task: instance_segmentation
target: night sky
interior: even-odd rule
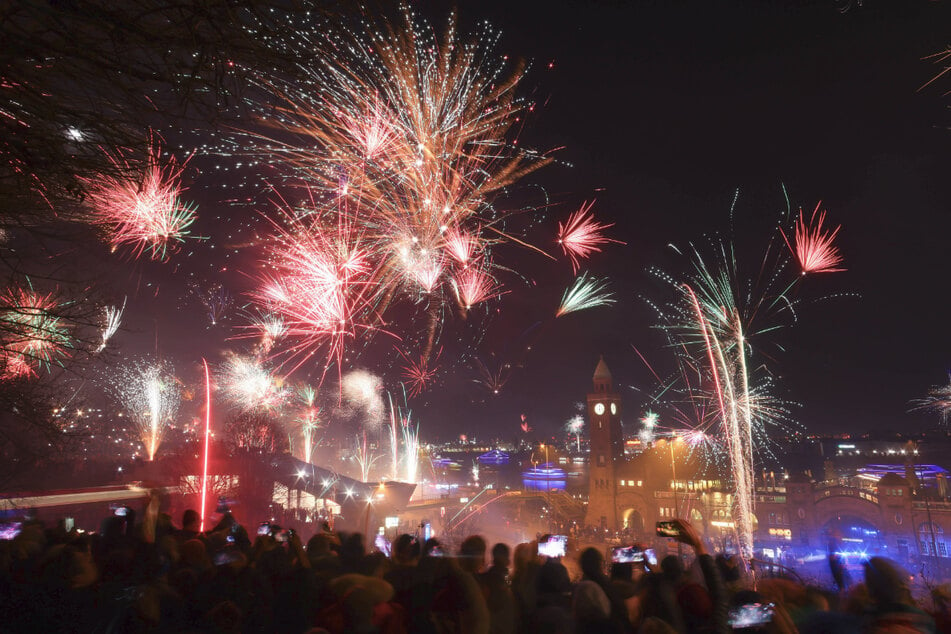
[[[546,189],[554,206],[543,213],[552,227],[583,201],[596,199],[595,212],[627,246],[611,245],[585,268],[611,279],[618,305],[537,323],[550,306],[539,306],[540,296],[556,304],[571,270],[564,261],[555,266],[523,251],[514,253],[531,293],[512,288],[490,326],[483,349],[519,364],[500,395],[490,396],[464,371],[447,372],[434,389],[412,403],[426,439],[445,439],[460,433],[515,436],[523,413],[539,435],[556,434],[585,396],[599,354],[604,354],[625,401],[628,424],[642,414],[654,383],[632,345],[663,373],[672,369],[669,351],[642,296],[662,299],[666,290],[645,272],[652,264],[673,272],[685,264],[667,245],[687,246],[712,234],[734,239],[745,262],[754,269],[785,208],[782,183],[794,204],[810,211],[821,198],[833,225],[843,224],[839,242],[848,272],[810,278],[800,288],[799,323],[770,337],[766,349],[783,398],[803,404],[793,414],[806,431],[818,433],[923,429],[934,424],[934,416],[908,412],[909,401],[948,379],[949,354],[946,241],[951,232],[951,142],[950,81],[919,93],[915,90],[939,69],[919,59],[948,45],[951,3],[871,0],[842,14],[833,2],[551,2],[520,0],[516,2],[460,2],[459,11],[463,26],[485,18],[503,30],[503,51],[533,62],[525,84],[538,104],[519,141],[526,146],[557,149],[561,165],[550,166],[526,179]],[[183,371],[197,363],[200,353],[218,359],[222,348],[238,346],[226,328],[207,329],[199,307],[185,296],[188,279],[223,281],[241,304],[242,279],[228,264],[208,251],[212,243],[223,254],[228,229],[215,219],[213,196],[199,192],[200,231],[213,239],[185,247],[197,254],[164,264],[136,263],[117,274],[115,286],[127,288],[133,303],[125,332],[117,336],[121,356],[153,350],[157,331],[160,350]],[[419,8],[439,25],[446,6],[429,2]],[[737,188],[741,192],[731,221],[730,206]]]

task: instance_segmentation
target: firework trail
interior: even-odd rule
[[[623,242],[608,238],[603,234],[604,230],[610,228],[613,224],[604,224],[596,221],[590,211],[595,201],[581,205],[578,210],[571,214],[565,224],[559,223],[558,230],[558,242],[572,263],[573,272],[577,273],[580,264],[580,260],[589,258],[592,253],[601,252],[601,245],[609,243],[626,244]]]
[[[316,445],[315,435],[320,428],[321,424],[319,420],[320,410],[315,404],[316,403],[317,393],[316,389],[310,386],[303,386],[298,390],[298,394],[303,404],[303,410],[297,420],[301,427],[301,437],[303,449],[302,458],[304,462],[311,463],[313,450]]]
[[[36,370],[41,366],[48,368],[51,364],[68,355],[73,345],[67,324],[58,314],[62,307],[53,293],[39,294],[29,286],[7,288],[0,291],[0,360],[3,368],[0,378],[5,380],[36,375]]]
[[[943,78],[947,73],[951,72],[951,66],[947,63],[951,58],[951,46],[944,50],[931,54],[922,58],[924,60],[931,60],[933,64],[944,65],[943,69],[936,74],[918,89],[918,93]],[[946,95],[951,94],[951,89],[943,94]]]
[[[229,357],[220,370],[217,382],[226,397],[239,411],[246,412],[261,410],[272,411],[280,409],[284,404],[287,394],[283,386],[283,380],[271,373],[258,359],[234,354]]]
[[[380,456],[373,453],[367,438],[367,434],[365,429],[360,436],[356,439],[355,456],[360,472],[360,478],[361,482],[368,482],[370,478],[371,469]]]
[[[169,250],[189,237],[188,229],[195,219],[195,206],[181,201],[182,186],[180,182],[184,167],[171,158],[163,162],[160,143],[153,137],[149,141],[148,157],[143,165],[135,167],[120,156],[110,158],[120,176],[106,175],[81,179],[87,188],[85,201],[90,211],[90,222],[107,230],[113,251],[127,245],[136,259],[147,252],[152,260],[166,260]]]
[[[398,417],[398,411],[393,402],[392,396],[388,394],[390,415],[389,425],[389,429],[391,456],[391,474],[394,479],[398,477],[400,460],[399,459],[399,438],[400,440]]]
[[[838,272],[846,269],[838,268],[843,259],[838,249],[833,243],[842,225],[829,232],[823,230],[823,223],[825,219],[825,211],[820,211],[821,200],[813,212],[808,225],[805,221],[801,209],[795,228],[795,247],[791,244],[785,233],[782,234],[787,245],[797,259],[803,276],[812,273]]]
[[[513,233],[515,214],[494,208],[496,195],[551,160],[540,153],[520,148],[514,135],[529,104],[516,96],[525,68],[494,52],[500,36],[486,27],[473,38],[458,38],[454,15],[442,34],[414,18],[409,7],[404,5],[402,22],[362,24],[358,30],[328,22],[276,45],[320,51],[294,70],[294,78],[257,74],[257,84],[271,99],[254,104],[264,125],[276,128],[275,135],[240,133],[232,152],[273,163],[289,183],[307,183],[306,208],[284,202],[265,256],[268,274],[252,297],[286,320],[288,344],[280,350],[300,363],[318,353],[341,368],[347,347],[359,341],[362,345],[395,321],[386,315],[400,305],[432,307],[458,302],[465,310],[502,292],[490,251],[506,241],[533,248]],[[443,326],[429,328],[426,350],[430,351]],[[403,318],[400,325],[411,328],[414,320]]]
[[[574,312],[602,306],[612,305],[616,302],[612,294],[607,291],[607,281],[587,276],[587,273],[582,273],[565,292],[560,305],[555,314],[556,318]]]
[[[127,368],[120,369],[111,387],[116,397],[132,418],[148,459],[153,460],[161,443],[169,422],[177,415],[180,399],[179,383],[174,377],[172,369],[167,363],[136,362]]]
[[[107,306],[104,310],[104,322],[101,334],[101,342],[96,351],[98,353],[105,349],[109,341],[118,330],[121,324],[122,318],[126,304],[126,298],[124,298],[122,306]]]
[[[418,466],[420,453],[419,434],[419,425],[412,425],[408,415],[404,419],[402,424],[403,450],[404,482],[414,483],[418,482]]]

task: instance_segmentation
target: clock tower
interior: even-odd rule
[[[602,356],[595,370],[593,378],[593,390],[587,397],[588,430],[589,434],[589,498],[585,524],[612,529],[618,529],[616,466],[624,459],[623,435],[621,429],[621,404],[619,395],[613,391],[612,376]]]

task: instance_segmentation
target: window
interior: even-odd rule
[[[604,454],[598,454],[598,459],[597,463],[599,467],[604,467],[606,464],[606,459]]]
[[[620,486],[625,486],[625,480],[620,480],[619,483]]]

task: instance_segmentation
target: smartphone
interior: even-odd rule
[[[128,507],[122,506],[115,508],[114,513],[115,516],[121,517],[125,517],[128,513],[129,510]]]
[[[740,629],[763,626],[771,622],[774,614],[774,604],[770,603],[765,604],[757,603],[750,603],[731,610],[728,616],[728,623],[734,629]]]
[[[22,526],[22,522],[5,522],[0,524],[0,540],[11,540],[18,536]]]
[[[227,544],[234,544],[236,540],[235,539],[234,535],[230,534],[226,537]]]
[[[566,555],[567,536],[561,535],[551,535],[547,541],[538,544],[538,554],[542,556],[558,558]]]
[[[639,546],[621,546],[612,549],[611,561],[615,563],[623,563],[634,562],[636,563],[643,562],[645,557],[644,552]]]
[[[257,536],[264,536],[270,533],[271,526],[268,522],[264,522],[259,525],[257,532]]]
[[[228,565],[239,560],[240,554],[233,549],[226,549],[216,554],[213,559],[213,563],[217,566]]]
[[[681,532],[678,523],[671,521],[661,521],[656,523],[656,533],[658,536],[675,538],[680,536]]]
[[[75,526],[75,522],[74,518],[70,517],[66,517],[64,520],[64,530],[67,532],[71,532]]]
[[[652,566],[657,566],[657,558],[654,549],[645,549],[644,554],[646,561]]]

